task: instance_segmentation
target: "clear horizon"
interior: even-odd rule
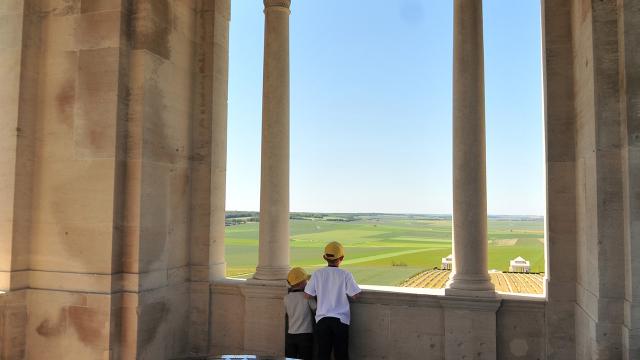
[[[432,216],[452,216],[452,213],[419,213],[403,212],[381,212],[359,211],[342,212],[338,211],[295,211],[291,210],[289,214],[296,213],[323,214],[352,214],[356,215],[361,214],[388,215],[407,215]],[[544,217],[544,215],[538,214],[496,214],[488,213],[487,216],[490,217],[500,216],[519,217]],[[259,213],[259,210],[247,210],[227,209],[226,212],[238,212]]]
[[[291,123],[291,212],[422,214],[451,214],[451,110],[452,4],[448,2],[432,2],[427,5],[419,0],[402,0],[392,3],[375,0],[346,2],[335,0],[319,2],[293,0],[291,6],[290,31]],[[544,187],[540,5],[538,1],[484,0],[485,84],[488,212],[492,215],[544,216]],[[262,1],[232,1],[230,43],[227,209],[259,209],[259,204],[263,37],[264,16]]]

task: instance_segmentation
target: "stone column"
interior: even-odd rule
[[[254,278],[247,281],[241,289],[245,298],[244,327],[244,348],[247,352],[278,356],[282,356],[284,352],[284,323],[283,298],[286,293],[286,278],[289,267],[289,28],[290,0],[264,0],[265,26],[263,96],[262,153],[259,246],[259,260]]]
[[[496,313],[501,301],[495,297],[494,287],[488,274],[487,257],[487,229],[484,100],[483,45],[482,0],[454,0],[453,122],[453,271],[441,303],[444,311],[445,338],[444,342],[446,359],[472,358],[486,360],[495,360],[497,356],[496,345]]]
[[[254,278],[264,280],[278,280],[285,279],[289,266],[289,28],[290,0],[264,0],[265,26],[264,55],[262,144],[259,251],[259,261]]]
[[[454,263],[452,275],[446,291],[450,294],[477,296],[490,296],[494,294],[494,287],[488,274],[487,255],[488,242],[487,234],[486,178],[484,100],[482,0],[455,0],[454,5],[454,53],[453,76],[453,247]]]
[[[618,8],[618,41],[620,49],[620,92],[622,139],[622,175],[623,183],[624,239],[626,278],[625,285],[624,310],[624,323],[622,329],[622,360],[632,360],[640,354],[640,221],[640,157],[640,86],[640,53],[637,49],[637,45],[640,40],[640,3],[625,2]]]
[[[211,133],[211,167],[210,200],[211,214],[210,221],[209,276],[210,281],[223,279],[226,274],[226,267],[224,245],[225,213],[226,178],[227,137],[228,61],[229,53],[228,48],[230,9],[230,0],[215,0],[214,12],[210,15],[217,26],[212,25],[214,33],[213,43],[207,45],[211,47],[211,54],[207,61],[211,61],[211,75],[213,98],[211,117],[212,126]]]

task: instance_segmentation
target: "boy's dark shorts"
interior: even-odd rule
[[[298,359],[311,360],[313,359],[313,333],[291,334],[287,333],[285,340],[285,356]]]
[[[342,323],[338,318],[332,317],[324,317],[317,322],[316,327],[316,335],[318,351],[318,360],[329,360],[332,350],[333,350],[335,360],[349,360],[348,347],[349,325]]]

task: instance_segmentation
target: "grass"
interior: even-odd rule
[[[355,215],[356,221],[341,222],[339,215],[333,214],[329,217],[290,221],[290,257],[292,266],[301,266],[310,271],[324,265],[321,256],[325,244],[330,241],[340,241],[345,247],[345,268],[352,272],[359,283],[377,285],[396,285],[415,274],[441,265],[441,258],[451,254],[451,220],[405,215]],[[543,235],[543,219],[489,218],[489,269],[507,271],[511,259],[521,256],[530,261],[533,272],[544,272]],[[248,277],[254,272],[258,257],[258,223],[248,223],[226,227],[225,245],[228,276]]]

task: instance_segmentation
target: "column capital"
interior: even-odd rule
[[[291,0],[264,0],[264,4],[265,10],[272,7],[278,7],[288,9],[290,8]]]

